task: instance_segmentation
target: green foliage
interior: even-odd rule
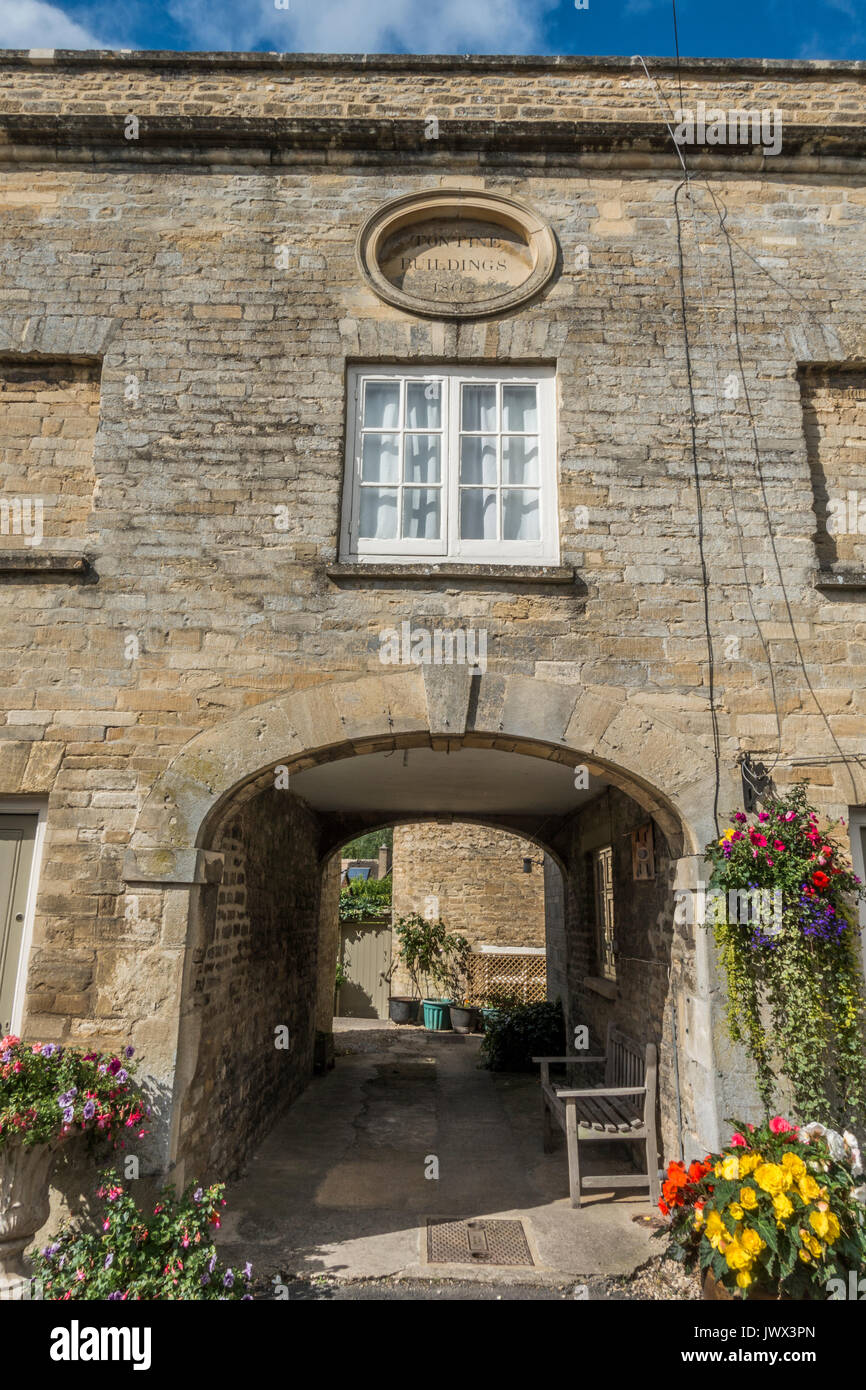
[[[344,968],[342,961],[338,960],[336,965],[335,980],[335,989],[338,989],[347,982],[349,978]]]
[[[714,864],[711,886],[719,892],[722,911],[715,910],[712,924],[727,983],[729,1034],[745,1046],[755,1064],[758,1088],[767,1113],[774,1107],[778,1071],[790,1081],[795,1112],[803,1119],[820,1118],[855,1126],[866,1118],[866,1059],[863,1048],[864,997],[855,904],[865,891],[848,864],[832,826],[821,830],[817,812],[808,802],[805,784],[797,784],[782,797],[771,799],[751,824],[743,813],[734,813],[734,824],[705,851]],[[767,902],[775,892],[775,918],[744,923],[723,909],[729,893],[765,889]]]
[[[866,1267],[866,1212],[853,1170],[860,1156],[838,1136],[816,1125],[801,1131],[778,1116],[758,1129],[742,1124],[722,1153],[707,1156],[703,1163],[670,1163],[660,1206],[670,1222],[662,1233],[668,1244],[667,1253],[692,1268],[708,1271],[735,1297],[747,1298],[752,1292],[799,1299],[828,1297],[828,1280],[839,1279],[847,1290],[848,1274]]]
[[[193,1183],[180,1199],[169,1186],[162,1191],[151,1213],[144,1214],[113,1171],[107,1171],[97,1192],[104,1208],[97,1232],[65,1225],[43,1250],[31,1253],[37,1278],[43,1281],[43,1297],[48,1300],[228,1300],[249,1298],[250,1265],[241,1274],[226,1268],[218,1258],[211,1231],[220,1226],[224,1187],[220,1184],[193,1190]]]
[[[532,1055],[563,1056],[566,1048],[564,1019],[561,1004],[558,1000],[515,1006],[500,1017],[487,1020],[481,1047],[483,1065],[488,1069],[496,1071],[533,1071]]]
[[[393,847],[393,826],[361,835],[343,848],[341,853],[343,859],[372,859],[377,857],[379,849],[383,845],[389,848]]]
[[[116,1141],[129,1130],[143,1137],[140,1126],[148,1111],[132,1078],[135,1068],[132,1046],[122,1050],[122,1056],[61,1046],[53,1043],[23,1042],[12,1034],[0,1040],[0,1148],[16,1139],[26,1144],[46,1143],[84,1132],[92,1138],[102,1137]]]
[[[398,944],[398,957],[405,967],[411,979],[416,996],[433,997],[432,989],[447,990],[447,996],[459,1002],[463,999],[470,947],[468,941],[459,934],[450,934],[443,920],[429,921],[418,914],[411,914],[397,919],[393,925]]]
[[[343,922],[386,918],[390,915],[392,896],[392,881],[390,876],[380,880],[366,880],[354,879],[340,892],[339,919]]]

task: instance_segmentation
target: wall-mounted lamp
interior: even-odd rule
[[[543,867],[544,861],[543,859],[534,859],[530,857],[524,857],[522,863],[524,874],[530,874],[533,864]]]

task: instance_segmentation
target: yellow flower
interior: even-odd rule
[[[734,1239],[729,1244],[725,1252],[725,1261],[732,1270],[747,1270],[753,1262],[753,1257],[740,1241]]]
[[[817,1235],[823,1238],[827,1237],[830,1227],[830,1221],[829,1216],[826,1212],[816,1211],[812,1211],[809,1217],[810,1224]]]
[[[739,1158],[735,1155],[726,1156],[722,1161],[721,1166],[721,1172],[720,1176],[729,1180],[736,1180],[740,1177]]]
[[[753,1278],[751,1274],[748,1270],[741,1270],[736,1277],[736,1282],[739,1288],[748,1288],[753,1281]]]
[[[837,1217],[831,1212],[827,1214],[827,1218],[829,1225],[828,1232],[826,1238],[827,1243],[830,1244],[836,1241],[840,1234],[840,1226]]]
[[[785,1175],[783,1169],[776,1164],[764,1163],[757,1168],[754,1174],[755,1180],[763,1190],[773,1195],[781,1191],[785,1184],[784,1179]]]
[[[819,1258],[822,1252],[822,1248],[820,1243],[815,1236],[807,1236],[804,1242],[811,1253],[815,1258]]]
[[[723,833],[719,841],[719,845],[723,845],[732,839],[735,833],[735,828],[729,826]]]
[[[819,1185],[813,1177],[807,1173],[799,1178],[798,1185],[799,1195],[805,1203],[814,1201],[819,1197],[820,1193]]]
[[[784,1193],[778,1193],[773,1198],[773,1205],[776,1217],[782,1219],[789,1217],[793,1212],[793,1205],[789,1197]]]
[[[740,1160],[740,1176],[743,1177],[753,1172],[763,1160],[760,1154],[752,1153],[743,1156]]]
[[[801,1261],[805,1263],[811,1262],[811,1256],[807,1250],[801,1248],[798,1252],[798,1255]]]
[[[795,1180],[800,1181],[807,1172],[805,1163],[798,1155],[791,1153],[786,1153],[782,1159],[782,1166],[791,1172]]]
[[[754,1210],[758,1205],[758,1199],[755,1190],[750,1186],[743,1186],[740,1191],[740,1205],[746,1210]]]
[[[744,1214],[743,1208],[737,1202],[732,1202],[729,1206],[728,1210],[730,1214],[736,1222],[742,1221]]]
[[[747,1227],[739,1237],[740,1243],[752,1258],[756,1257],[765,1247],[765,1243],[755,1230]]]
[[[704,1216],[702,1208],[695,1208],[693,1220],[693,1225],[695,1229],[700,1229],[704,1221]]]
[[[714,1248],[719,1249],[719,1242],[722,1238],[727,1236],[727,1230],[718,1212],[714,1209],[709,1214],[706,1220],[705,1234]]]

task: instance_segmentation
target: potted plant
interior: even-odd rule
[[[866,1262],[866,1189],[862,1184],[862,1164],[854,1135],[841,1136],[817,1123],[798,1128],[778,1115],[758,1127],[740,1123],[726,1148],[686,1167],[681,1161],[670,1163],[659,1206],[669,1223],[661,1234],[667,1239],[667,1253],[701,1274],[705,1299],[826,1299],[835,1279],[846,1290],[851,1272],[861,1270]]]
[[[417,1023],[421,1004],[421,985],[418,977],[421,940],[419,929],[425,925],[424,920],[416,914],[397,918],[393,929],[398,943],[396,957],[392,961],[387,977],[390,983],[397,961],[401,963],[409,976],[413,993],[409,996],[389,995],[389,1019],[398,1024]]]
[[[143,1137],[145,1131],[137,1129],[147,1112],[131,1077],[133,1048],[127,1046],[122,1056],[61,1046],[53,1043],[26,1043],[10,1034],[0,1041],[0,1297],[9,1296],[29,1281],[23,1263],[24,1251],[49,1214],[49,1176],[62,1143],[80,1134],[117,1141],[129,1129]]]
[[[485,1030],[500,1020],[509,1010],[523,1006],[524,1000],[520,994],[505,990],[489,990],[485,997],[485,1002],[480,1011],[481,1021]]]
[[[454,998],[433,995],[433,990],[443,991],[465,965],[470,947],[464,937],[449,933],[443,920],[430,921],[416,913],[397,919],[394,929],[399,943],[399,954],[422,1001],[424,1027],[432,1031],[447,1030],[450,1026],[449,1010]]]

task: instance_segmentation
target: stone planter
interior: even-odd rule
[[[49,1217],[49,1177],[59,1149],[58,1142],[26,1145],[14,1140],[0,1149],[0,1299],[19,1296],[23,1286],[30,1284],[30,1275],[24,1263],[24,1251],[33,1244],[35,1234]]]

